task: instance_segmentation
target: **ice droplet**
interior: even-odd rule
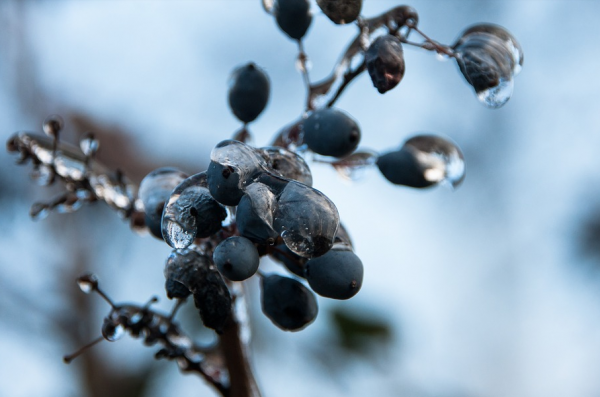
[[[464,31],[461,36],[453,47],[460,70],[467,81],[475,90],[476,96],[482,103],[490,108],[500,108],[512,97],[514,76],[520,72],[523,62],[523,51],[516,39],[505,29],[501,26],[489,24],[480,24],[471,27]]]
[[[452,188],[458,187],[464,179],[465,175],[465,166],[464,157],[458,146],[449,140],[435,135],[418,135],[407,140],[401,150],[411,150],[423,170],[424,179],[434,183],[445,182],[449,183]]]
[[[95,290],[98,286],[98,279],[96,275],[92,274],[86,274],[88,275],[83,275],[77,279],[77,283],[82,292],[89,294]]]
[[[285,178],[298,181],[311,187],[313,182],[311,170],[303,158],[296,153],[280,147],[264,147],[260,149],[263,154],[271,171],[275,174]]]
[[[478,99],[488,107],[493,109],[501,107],[511,98],[513,92],[513,88],[514,84],[512,79],[500,79],[500,83],[498,85],[476,93]]]
[[[339,216],[336,206],[324,194],[317,190],[295,181],[290,181],[284,189],[279,198],[274,220],[274,229],[280,233],[286,246],[293,252],[303,257],[321,256],[331,248],[337,230],[339,226]]]
[[[163,210],[161,223],[162,235],[166,242],[172,247],[177,249],[186,248],[190,245],[196,237],[207,237],[215,233],[221,228],[222,222],[226,215],[225,209],[213,199],[207,187],[206,173],[202,172],[186,179],[179,184],[173,191]]]
[[[104,338],[109,341],[115,341],[119,339],[124,335],[125,329],[123,325],[119,323],[114,323],[112,319],[106,318],[103,325],[102,329],[102,333]]]
[[[99,148],[99,140],[95,139],[94,135],[90,133],[83,137],[80,141],[80,147],[83,153],[87,157],[93,157]]]

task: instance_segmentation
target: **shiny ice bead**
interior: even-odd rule
[[[453,47],[459,68],[467,81],[474,89],[479,100],[490,108],[497,108],[503,106],[512,96],[514,76],[520,72],[524,60],[522,48],[516,40],[507,30],[500,26],[491,24],[480,24],[471,27],[464,31]]]
[[[326,16],[333,22],[337,24],[345,24],[350,23],[356,20],[360,14],[362,6],[362,0],[317,0],[317,4]]]
[[[151,172],[141,181],[138,195],[144,206],[146,224],[153,235],[158,238],[162,239],[161,220],[164,207],[170,197],[172,192],[183,180],[187,178],[187,175],[178,169],[170,167],[162,167]]]
[[[269,168],[279,175],[285,178],[298,181],[311,187],[313,182],[312,174],[308,165],[302,157],[296,153],[281,147],[264,147],[259,150],[261,150]]]
[[[231,140],[225,140],[216,145],[211,152],[211,162],[207,171],[207,176],[208,188],[212,196],[219,202],[226,205],[233,206],[237,205],[244,193],[243,191],[246,185],[251,182],[253,177],[262,172],[268,168],[266,161],[256,149],[239,141]]]
[[[283,190],[278,200],[274,221],[274,228],[281,236],[286,246],[293,252],[300,256],[309,258],[323,255],[331,248],[339,225],[339,215],[334,203],[322,193],[317,190],[295,181],[290,181]]]
[[[270,85],[269,80],[265,72],[253,63],[248,64],[235,69],[231,77],[231,81],[228,96],[229,105],[235,116],[241,121],[245,123],[251,122],[257,118],[266,106],[269,98]]]
[[[377,38],[369,47],[365,55],[365,60],[369,74],[374,86],[377,88],[378,92],[382,94],[390,90],[399,84],[405,72],[405,65],[402,46],[400,41],[397,37],[388,34]]]
[[[465,169],[464,156],[456,144],[444,138],[432,135],[420,135],[408,139],[400,150],[387,153],[378,158],[377,165],[384,177],[393,183],[418,188],[423,188],[435,185],[441,182],[447,182],[454,188],[461,184],[465,176]]]
[[[162,218],[162,235],[166,243],[175,248],[185,248],[192,244],[194,239],[207,237],[219,231],[222,226],[222,221],[227,217],[226,209],[214,199],[207,188],[207,178],[205,173],[200,173],[192,176],[181,182],[173,191],[163,211]]]
[[[276,198],[272,191],[264,184],[259,182],[254,182],[246,188],[246,193],[239,202],[236,213],[237,227],[241,235],[251,240],[259,243],[272,242],[278,237],[278,233],[273,229],[273,221],[274,215],[277,205]]]

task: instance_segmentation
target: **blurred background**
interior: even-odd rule
[[[276,329],[261,313],[256,279],[248,282],[253,330],[252,357],[257,378],[265,396],[396,396],[411,397],[600,396],[600,224],[600,85],[597,75],[600,65],[595,43],[600,1],[414,0],[422,30],[441,43],[452,44],[464,28],[480,21],[506,26],[520,42],[525,52],[524,70],[516,77],[514,97],[500,110],[489,110],[478,102],[453,61],[439,62],[434,54],[405,46],[406,75],[400,86],[384,95],[378,94],[365,73],[355,80],[336,105],[357,119],[363,132],[361,147],[379,151],[394,149],[416,132],[432,132],[451,137],[463,150],[467,163],[467,180],[454,192],[440,187],[421,191],[391,185],[373,168],[357,182],[347,183],[325,164],[311,163],[315,185],[335,202],[366,269],[362,291],[350,301],[336,302],[319,298],[320,313],[315,323],[297,334]],[[5,1],[0,2],[0,135],[5,142],[16,130],[40,132],[45,116],[55,113],[65,118],[64,140],[76,143],[85,132],[93,131],[101,142],[99,159],[139,182],[147,172],[161,166],[176,166],[191,174],[206,169],[212,147],[241,127],[227,106],[228,76],[235,67],[252,60],[270,75],[272,90],[267,110],[250,126],[256,146],[268,145],[277,130],[302,114],[306,92],[295,66],[298,48],[263,10],[259,0],[147,1]],[[81,272],[95,271],[105,291],[116,301],[144,302],[153,295],[161,296],[157,307],[167,312],[173,304],[165,298],[163,268],[170,247],[151,237],[140,237],[102,203],[90,204],[75,213],[34,221],[27,216],[32,202],[49,200],[62,192],[62,186],[40,187],[29,179],[30,167],[15,166],[15,158],[3,151],[0,157],[0,396],[127,396],[214,395],[200,378],[180,374],[174,363],[152,360],[154,350],[131,338],[96,346],[67,367],[60,358],[98,336],[108,306],[97,297],[81,294],[74,281]],[[334,26],[313,3],[314,20],[305,43],[314,82],[326,76],[357,29],[353,26]],[[189,306],[181,314],[181,322],[199,340],[210,340]],[[363,16],[375,16],[399,4],[391,0],[364,0]],[[264,263],[266,271],[284,272],[278,265]]]

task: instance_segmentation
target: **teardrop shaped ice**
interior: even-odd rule
[[[105,339],[109,341],[115,341],[121,338],[124,334],[125,329],[123,325],[117,320],[119,319],[113,319],[111,314],[111,316],[105,318],[102,328],[102,334]]]
[[[170,199],[171,192],[188,176],[181,171],[175,168],[167,167],[162,167],[151,172],[140,182],[139,196],[144,206],[146,223],[152,234],[161,239],[161,221],[164,205]]]
[[[222,222],[227,216],[225,209],[211,195],[207,188],[206,173],[199,173],[184,180],[174,189],[163,211],[161,225],[163,239],[173,248],[187,248],[196,237],[208,237],[221,229]]]
[[[303,158],[295,152],[279,147],[264,147],[260,149],[271,171],[285,178],[298,181],[311,187],[313,182],[312,175],[309,167]]]
[[[92,274],[85,274],[87,275],[83,275],[77,279],[77,283],[82,292],[89,294],[95,290],[98,286],[98,279],[96,275]]]
[[[464,179],[465,175],[465,166],[464,157],[458,146],[449,140],[436,135],[418,135],[407,140],[401,150],[410,150],[421,165],[423,170],[423,175],[426,180],[434,183],[447,182],[454,188],[460,185]]]
[[[99,148],[99,141],[95,138],[93,134],[89,133],[80,140],[80,147],[83,153],[87,157],[93,157]]]
[[[290,181],[283,190],[278,200],[278,206],[275,213],[274,224],[275,230],[280,233],[286,246],[293,252],[303,257],[314,257],[322,255],[330,249],[333,243],[335,235],[339,225],[339,216],[336,206],[324,194],[317,190],[296,181]]]
[[[240,235],[256,242],[262,243],[267,242],[273,244],[278,234],[273,228],[274,213],[277,207],[276,197],[266,184],[256,182],[251,184],[246,188],[245,193],[238,206],[236,216],[237,225]]]
[[[460,70],[467,81],[475,90],[477,97],[482,103],[491,108],[498,108],[502,106],[510,99],[513,89],[513,77],[520,72],[524,59],[522,49],[514,37],[504,28],[496,25],[488,24],[479,24],[466,30],[453,47]]]

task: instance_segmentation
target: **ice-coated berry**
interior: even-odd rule
[[[269,243],[273,241],[278,237],[278,233],[273,229],[273,218],[276,207],[276,197],[267,186],[259,182],[255,182],[247,187],[246,193],[239,202],[236,212],[236,220],[238,229],[241,235],[257,243]]]
[[[258,252],[253,243],[247,238],[240,236],[233,236],[222,241],[215,249],[213,255],[213,260],[219,271],[223,276],[232,281],[242,281],[254,275],[258,269],[260,260]]]
[[[310,259],[306,264],[306,277],[310,286],[316,293],[325,297],[336,299],[348,299],[354,296],[361,289],[363,278],[363,265],[360,259],[350,249],[337,249],[333,248],[321,257]]]
[[[144,205],[145,215],[145,222],[151,233],[157,238],[162,239],[161,223],[163,210],[166,203],[171,195],[172,191],[188,176],[178,169],[170,167],[163,167],[152,171],[144,177],[140,184],[138,195]]]
[[[362,0],[317,0],[317,4],[328,18],[336,24],[345,24],[350,23],[356,20],[360,14],[362,6]]]
[[[337,109],[327,108],[323,108],[312,113],[303,123],[304,141],[313,152],[324,155],[336,157],[344,157],[352,153],[359,144],[361,136],[361,132],[357,123],[349,116],[345,113]]]
[[[387,153],[378,158],[377,165],[384,177],[393,183],[416,188],[424,188],[435,185],[441,182],[448,182],[455,188],[461,184],[465,177],[465,166],[464,157],[458,146],[450,140],[438,136],[425,134],[412,137],[406,141],[400,150]]]
[[[261,287],[261,297],[262,311],[275,325],[284,330],[289,331],[297,331],[303,329],[315,319],[318,313],[318,308],[315,296],[301,283],[293,279],[276,275],[269,275],[262,278]]]
[[[257,118],[266,106],[269,98],[270,85],[269,80],[265,72],[253,63],[249,63],[234,70],[232,75],[228,97],[230,107],[236,117],[241,121],[245,123],[251,122]]]
[[[385,35],[377,38],[370,46],[365,55],[365,59],[368,71],[374,86],[382,94],[394,88],[401,80],[405,71],[405,65],[403,55],[403,51],[400,40],[395,36],[389,35]]]
[[[300,40],[306,33],[312,21],[312,16],[310,12],[310,5],[308,0],[276,0],[274,11],[277,23],[283,32],[284,32],[292,39]]]
[[[213,161],[212,160],[207,170],[208,188],[212,197],[222,204],[230,206],[235,206],[238,204],[244,193],[240,187],[239,174],[236,169],[231,166],[223,165]]]

